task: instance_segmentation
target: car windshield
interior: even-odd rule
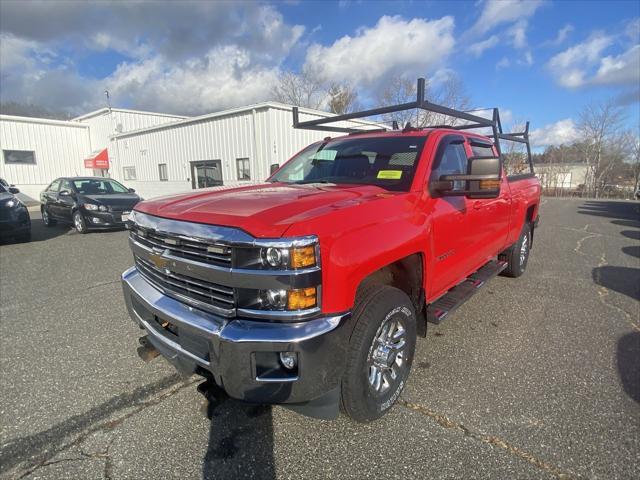
[[[398,137],[359,137],[338,139],[312,145],[291,159],[277,172],[269,178],[269,182],[279,182],[297,184],[319,183],[376,185],[389,190],[408,191],[411,185],[420,154],[426,137],[406,136]]]
[[[0,183],[0,193],[6,193],[7,191],[2,183]]]
[[[78,193],[86,195],[107,195],[114,194],[129,193],[128,189],[116,181],[108,179],[101,180],[95,179],[79,179],[73,181],[73,184]]]

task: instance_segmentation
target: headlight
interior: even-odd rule
[[[83,205],[86,210],[93,211],[99,211],[104,212],[108,211],[108,207],[104,205],[99,205],[87,203]]]
[[[18,199],[14,198],[9,200],[5,203],[6,207],[11,208],[15,207],[20,205],[21,203]]]
[[[295,269],[316,266],[316,249],[315,245],[308,245],[308,246],[288,248],[282,248],[270,247],[261,249],[261,259],[264,266],[268,266],[274,268],[290,268]]]

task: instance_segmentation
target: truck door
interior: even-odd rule
[[[481,260],[486,261],[490,259],[500,252],[505,245],[509,231],[509,226],[511,202],[509,184],[503,172],[501,183],[500,193],[497,198],[481,199],[471,199],[474,218],[473,223],[480,226],[477,237],[477,250],[481,255]],[[485,143],[484,139],[468,138],[468,153],[473,156],[488,156],[497,155],[491,143]]]
[[[464,196],[448,195],[435,195],[432,191],[431,227],[431,244],[433,251],[433,264],[430,291],[426,293],[431,298],[439,295],[465,278],[473,264],[478,260],[477,244],[482,226],[477,224],[478,218],[473,208],[473,201]],[[430,181],[439,179],[440,175],[453,174],[466,174],[468,161],[465,139],[462,135],[453,134],[444,136],[439,143],[432,166]],[[462,181],[456,188],[463,189],[465,185]]]

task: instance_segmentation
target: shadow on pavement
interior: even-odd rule
[[[640,230],[636,231],[637,230],[625,230],[619,233],[621,234],[621,235],[628,238],[635,240],[640,240]]]
[[[272,407],[263,405],[251,405],[231,399],[223,394],[214,398],[208,397],[207,415],[211,420],[208,449],[203,460],[203,480],[234,478],[235,479],[274,479],[276,476],[273,452],[274,447],[272,417]]]
[[[45,226],[41,219],[31,219],[31,242],[46,241],[56,237],[68,234],[71,226],[60,224],[49,227]]]
[[[636,300],[640,300],[640,268],[636,268],[613,266],[596,267],[592,271],[592,276],[593,280],[596,284],[625,295]]]
[[[620,338],[617,345],[617,364],[621,382],[626,393],[634,400],[640,403],[640,332],[633,332],[625,335]]]
[[[640,217],[640,204],[629,201],[625,202],[621,201],[608,201],[588,200],[579,206],[578,213],[586,215],[590,215],[615,219],[636,220]]]
[[[635,221],[631,220],[612,220],[611,223],[617,225],[625,227],[635,228],[639,228],[640,230],[640,220]]]
[[[623,253],[638,258],[640,258],[640,246],[626,246],[622,248]]]

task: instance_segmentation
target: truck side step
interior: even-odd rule
[[[507,262],[498,260],[494,260],[489,262],[473,274],[468,277],[462,282],[454,287],[433,303],[427,306],[427,321],[434,324],[440,324],[450,314],[477,292],[487,281],[496,276],[506,268]]]

